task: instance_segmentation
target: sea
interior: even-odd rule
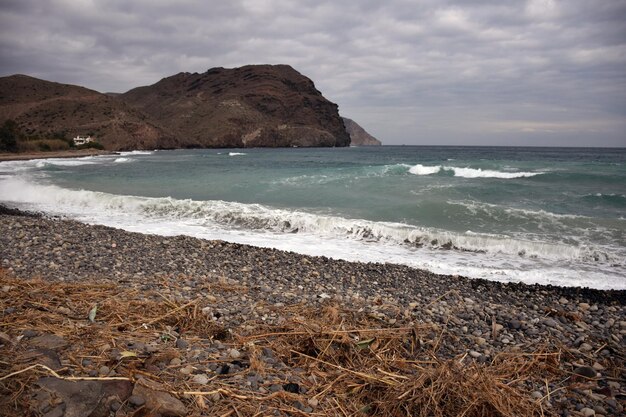
[[[5,205],[138,232],[169,236],[182,234],[207,239],[216,239],[352,261],[402,264],[439,273],[506,282],[518,282],[626,290],[626,149],[582,148],[398,146],[375,147],[137,151],[96,157],[0,162],[0,199]]]

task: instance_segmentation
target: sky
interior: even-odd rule
[[[210,0],[0,0],[0,76],[22,73],[47,80],[80,85],[102,92],[123,92],[180,72],[203,72],[213,67],[236,67],[249,64],[288,64],[314,81],[325,97],[338,104],[340,114],[356,121],[385,144],[442,145],[626,146],[626,0],[467,0],[463,1],[409,0]]]

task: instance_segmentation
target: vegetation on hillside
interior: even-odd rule
[[[53,132],[43,137],[26,135],[20,128],[16,121],[8,119],[0,127],[0,152],[38,152],[61,151],[73,149],[86,149],[90,148],[99,149],[104,149],[103,145],[96,141],[77,146],[74,143],[73,139],[69,137],[67,132]]]

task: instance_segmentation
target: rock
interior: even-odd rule
[[[578,304],[578,308],[581,310],[585,311],[589,309],[590,308],[590,304],[582,302]]]
[[[61,306],[57,308],[57,311],[62,314],[67,315],[69,315],[68,316],[72,314],[72,312],[69,308]]]
[[[562,297],[559,299],[559,303],[563,305],[568,304],[569,300],[564,297]]]
[[[579,367],[574,370],[574,374],[585,377],[586,378],[595,378],[597,374],[594,368],[587,366],[583,366]]]
[[[315,397],[311,398],[307,401],[310,406],[314,408],[318,406],[319,402]]]
[[[172,395],[168,393],[166,388],[157,382],[143,378],[140,378],[136,383],[131,395],[142,397],[145,401],[145,406],[148,412],[157,412],[162,415],[174,417],[179,416],[184,416],[187,414],[187,410],[183,403]]]
[[[594,362],[594,364],[592,366],[594,370],[598,371],[602,371],[606,368],[598,362]]]
[[[128,402],[134,406],[137,407],[143,406],[145,404],[145,400],[143,397],[136,395],[132,395],[128,398]]]
[[[582,343],[579,347],[579,350],[582,352],[589,352],[589,351],[593,350],[593,348],[590,344],[586,343]]]
[[[107,366],[101,366],[99,369],[99,374],[102,376],[107,376],[111,372],[109,367]]]
[[[123,402],[127,400],[131,394],[133,384],[129,381],[122,381],[118,380],[110,381],[68,381],[52,377],[46,377],[38,380],[35,384],[40,388],[48,392],[62,401],[65,407],[64,417],[81,417],[85,416],[94,417],[109,417],[111,403],[116,401]]]
[[[537,391],[533,391],[531,394],[531,397],[534,399],[539,399],[543,398],[543,394],[541,392]]]
[[[555,328],[558,324],[554,319],[550,318],[547,318],[543,320],[543,324],[549,327]]]
[[[179,358],[172,358],[169,363],[170,366],[177,366],[181,365],[181,359]]]
[[[228,355],[233,359],[237,359],[241,357],[241,353],[236,349],[233,348],[228,351]]]
[[[176,341],[176,347],[179,349],[187,349],[189,345],[189,344],[186,340],[179,338]]]
[[[179,370],[180,373],[187,375],[191,374],[193,372],[194,368],[192,365],[187,365]]]
[[[351,140],[351,145],[358,146],[380,146],[381,142],[377,139],[364,130],[362,127],[352,120],[347,118],[343,117],[343,121],[347,131],[350,136]]]
[[[586,408],[581,409],[580,412],[583,416],[588,417],[595,416],[596,412],[592,409],[588,408],[584,407]]]
[[[28,338],[32,338],[36,337],[39,333],[36,331],[31,329],[27,329],[22,332],[22,334],[23,336],[28,339]]]
[[[205,385],[209,382],[210,378],[205,374],[197,374],[193,376],[192,381],[193,382],[200,385]]]
[[[35,337],[30,340],[30,344],[36,347],[48,349],[60,349],[66,347],[68,343],[67,343],[63,337],[53,334],[42,334],[42,335]]]
[[[470,349],[469,354],[472,358],[478,358],[482,356],[482,354],[473,350],[471,350]]]
[[[512,329],[516,330],[520,328],[521,326],[521,322],[518,320],[514,319],[510,321],[509,322],[509,327]]]

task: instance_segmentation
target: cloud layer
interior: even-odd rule
[[[343,2],[331,1],[243,0],[227,2],[143,0],[130,1],[112,0],[4,0],[0,6],[0,75],[23,73],[50,80],[83,85],[101,91],[124,91],[182,71],[203,72],[214,66],[234,67],[254,63],[287,63],[312,79],[325,96],[339,105],[341,114],[356,120],[386,144],[449,144],[626,146],[626,0],[596,1],[592,0],[468,1],[403,0]]]

